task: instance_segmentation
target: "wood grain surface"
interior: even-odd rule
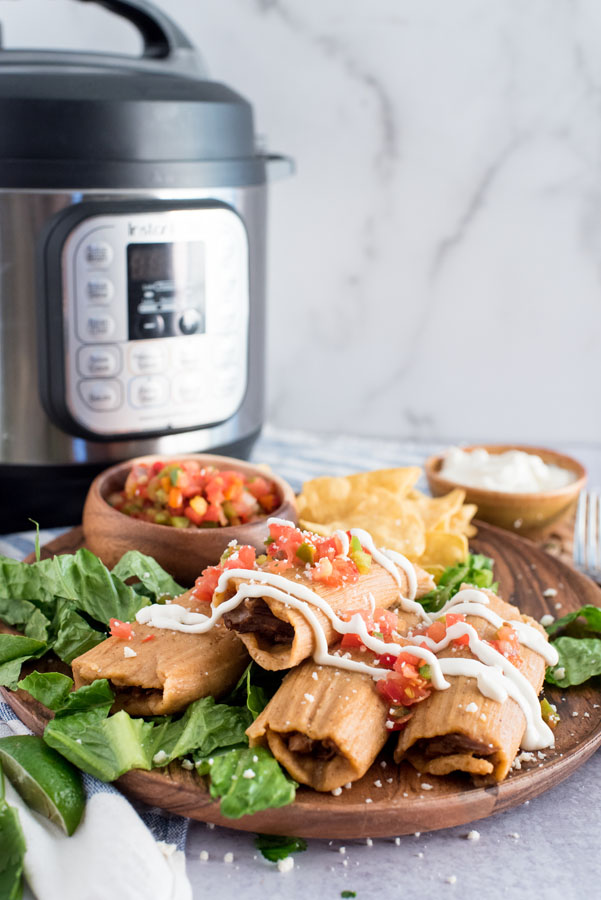
[[[597,683],[563,690],[548,687],[544,694],[557,706],[562,718],[556,732],[556,746],[514,772],[501,784],[479,789],[463,776],[421,777],[407,762],[397,767],[392,761],[392,741],[363,779],[337,797],[300,787],[293,805],[234,820],[221,818],[218,803],[210,799],[206,780],[174,763],[165,769],[148,772],[133,771],[121,777],[116,785],[128,796],[191,818],[248,831],[325,838],[384,837],[460,825],[513,807],[553,787],[574,772],[601,744],[601,701]],[[472,542],[473,550],[493,556],[501,595],[538,620],[547,612],[558,617],[588,602],[601,607],[601,591],[597,585],[529,541],[478,522],[478,536]],[[51,714],[25,692],[1,691],[17,714],[35,733],[41,733]],[[44,556],[59,552],[72,552],[82,545],[82,529],[74,529],[44,548]],[[558,591],[555,597],[542,596],[549,587]],[[420,786],[425,780],[433,787],[428,791]],[[48,661],[50,668],[59,662]]]

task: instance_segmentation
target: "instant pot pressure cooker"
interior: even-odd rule
[[[140,58],[104,54],[0,50],[0,422],[0,531],[26,529],[28,515],[46,526],[77,522],[90,477],[112,461],[149,453],[172,455],[203,450],[245,455],[258,435],[263,419],[266,181],[292,170],[291,160],[257,152],[251,104],[225,85],[207,79],[196,51],[176,25],[152,4],[138,0],[73,0],[95,2],[135,24],[145,44]]]

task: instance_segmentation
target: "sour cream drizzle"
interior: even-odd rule
[[[437,643],[423,635],[408,638],[410,644],[387,643],[369,634],[364,619],[357,613],[346,622],[336,614],[326,600],[306,585],[269,572],[244,569],[228,569],[221,574],[214,595],[225,593],[231,579],[245,579],[232,598],[212,608],[210,616],[191,612],[178,604],[154,605],[142,608],[135,617],[139,623],[175,631],[202,633],[209,631],[224,614],[234,609],[247,598],[269,597],[301,612],[312,628],[316,645],[313,657],[316,663],[358,672],[379,679],[387,676],[388,670],[342,656],[330,653],[324,630],[312,607],[319,609],[328,618],[336,632],[358,634],[366,647],[375,653],[397,656],[402,652],[410,653],[429,666],[433,686],[440,691],[450,686],[444,675],[474,677],[483,696],[503,703],[509,695],[521,708],[527,722],[522,746],[529,751],[554,745],[554,734],[542,719],[537,695],[531,684],[509,660],[480,638],[473,626],[466,622],[459,622],[449,627],[444,639]],[[406,612],[417,613],[428,625],[449,610],[483,618],[499,629],[506,621],[488,608],[489,599],[483,592],[473,589],[461,590],[442,610],[430,616],[416,600],[417,578],[412,563],[396,551],[375,548],[371,534],[357,527],[351,531],[379,564],[390,573],[399,587],[400,605]],[[557,653],[537,630],[526,623],[513,621],[509,623],[517,633],[519,642],[543,656],[549,666],[558,662]],[[468,635],[470,649],[476,659],[459,657],[439,659],[435,654],[463,635]],[[407,598],[402,594],[403,582],[399,568],[407,575],[409,589]],[[270,519],[280,524],[293,524],[284,520]],[[427,646],[415,646],[418,642]]]

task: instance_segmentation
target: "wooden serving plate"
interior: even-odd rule
[[[218,802],[211,800],[206,780],[174,763],[165,769],[146,772],[135,770],[124,775],[115,783],[127,796],[187,817],[247,831],[293,835],[311,838],[343,838],[382,837],[458,826],[516,806],[561,782],[583,764],[601,744],[601,696],[596,686],[588,685],[564,690],[547,687],[544,694],[557,706],[562,718],[556,730],[556,747],[508,776],[502,783],[486,788],[475,787],[464,776],[421,776],[408,764],[394,765],[390,748],[385,750],[364,777],[337,797],[300,787],[294,804],[234,820],[221,818]],[[478,536],[472,542],[473,549],[493,557],[501,596],[538,620],[546,613],[560,616],[587,603],[601,606],[601,590],[591,581],[530,542],[489,525],[478,523]],[[2,688],[2,694],[22,721],[40,735],[52,714],[24,691],[10,692]],[[43,554],[73,552],[82,545],[83,535],[80,527],[47,545]],[[549,599],[542,596],[547,588],[557,589],[557,595]],[[422,781],[432,785],[432,790],[421,789]]]

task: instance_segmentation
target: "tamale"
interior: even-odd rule
[[[448,676],[451,685],[448,689],[433,691],[429,698],[413,708],[413,715],[400,734],[394,757],[397,762],[408,760],[419,772],[435,775],[444,775],[454,771],[463,771],[490,782],[499,782],[506,777],[522,740],[526,725],[525,715],[517,702],[509,697],[502,703],[488,698],[480,692],[475,679],[462,676]],[[521,658],[519,669],[538,694],[543,684],[546,665],[542,656],[523,645],[520,650]],[[544,635],[544,629],[534,620],[521,614],[519,610],[490,592],[485,591],[490,600],[489,608],[507,621],[522,621],[534,627]],[[493,640],[497,629],[483,618],[467,615],[467,622],[475,627],[480,637],[486,640]],[[446,657],[473,658],[468,648],[448,648],[438,654],[440,660]]]
[[[266,745],[294,779],[319,791],[329,791],[362,777],[386,742],[388,735],[385,725],[388,711],[371,676],[330,666],[321,666],[308,659],[288,674],[267,706],[247,731],[251,746]],[[353,657],[369,664],[373,661],[373,654],[356,652]]]
[[[134,623],[131,640],[111,637],[74,660],[72,666],[76,688],[102,678],[108,678],[115,693],[115,709],[124,709],[132,715],[163,715],[178,712],[200,697],[213,696],[217,699],[225,695],[234,687],[249,661],[247,651],[236,635],[219,624],[205,634],[191,634]],[[177,599],[177,603],[197,611],[198,607],[188,593]]]
[[[226,626],[237,633],[253,659],[264,669],[275,670],[292,668],[314,654],[315,646],[313,630],[302,612],[287,605],[279,600],[266,596],[258,599],[246,599],[234,610],[225,614],[223,621]],[[369,572],[360,576],[357,582],[346,584],[342,587],[332,587],[311,581],[303,572],[284,573],[284,577],[293,585],[304,584],[328,602],[334,612],[341,616],[346,612],[377,607],[385,609],[393,607],[399,602],[399,587],[392,575],[374,561]],[[313,609],[323,629],[329,646],[335,644],[340,637],[325,614],[318,609]],[[417,596],[422,596],[433,588],[433,580],[428,573],[416,566],[418,585]],[[225,593],[216,599],[217,605],[231,598],[245,579],[232,578]],[[404,594],[408,589],[407,575],[399,568]],[[249,582],[254,577],[249,571]]]

